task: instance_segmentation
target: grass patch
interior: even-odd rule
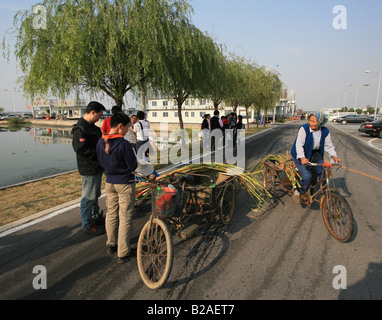
[[[0,190],[0,225],[4,225],[26,217],[50,208],[63,204],[81,197],[82,189],[82,181],[78,172],[72,172],[74,173],[65,174],[55,177],[39,181],[33,182],[23,185]],[[105,182],[105,176],[103,180],[102,188],[104,188]]]

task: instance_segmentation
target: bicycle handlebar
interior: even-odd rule
[[[331,167],[335,166],[342,167],[342,163],[341,162],[339,163],[331,163],[325,162],[322,164],[308,162],[308,164],[306,165],[313,166],[318,166],[327,167]]]

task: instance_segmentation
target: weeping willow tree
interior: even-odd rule
[[[229,97],[229,93],[235,78],[233,77],[231,68],[229,68],[228,63],[228,58],[224,54],[222,46],[219,46],[216,54],[216,58],[214,70],[210,75],[206,84],[208,88],[208,92],[207,97],[213,102],[214,106],[214,110],[219,110],[219,107],[224,100]]]
[[[243,97],[245,94],[245,88],[244,84],[249,80],[245,78],[246,72],[247,63],[243,57],[240,57],[233,54],[230,54],[226,64],[227,72],[229,78],[229,84],[226,90],[225,96],[225,100],[228,105],[232,106],[233,112],[237,114],[237,109],[243,101]]]
[[[35,28],[36,14],[31,10],[17,13],[14,20],[16,38],[15,55],[24,75],[21,79],[25,93],[31,97],[51,93],[58,96],[64,96],[74,91],[84,90],[93,93],[101,91],[113,99],[118,106],[122,106],[124,97],[127,92],[138,85],[144,85],[155,72],[162,72],[163,53],[169,50],[168,46],[174,45],[175,41],[168,41],[174,38],[174,24],[187,24],[190,8],[186,0],[175,1],[157,0],[74,0],[46,0],[39,4],[46,9],[46,28]]]
[[[153,77],[152,87],[154,92],[168,98],[176,101],[180,128],[184,130],[184,125],[182,115],[182,107],[184,103],[189,97],[198,98],[207,97],[211,89],[208,85],[211,81],[211,77],[215,73],[218,62],[217,53],[218,47],[212,38],[202,32],[191,23],[182,21],[173,25],[173,36],[167,40],[171,44],[163,52],[161,68]]]

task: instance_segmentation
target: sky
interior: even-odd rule
[[[382,1],[377,0],[213,0],[190,0],[193,10],[192,21],[198,28],[213,37],[217,43],[224,45],[228,53],[234,53],[265,67],[279,65],[275,70],[280,73],[280,78],[288,90],[295,90],[297,106],[307,111],[320,110],[326,107],[343,107],[345,103],[349,108],[355,106],[358,91],[358,107],[375,106],[377,97],[379,74],[382,70]],[[16,111],[26,111],[26,105],[31,104],[24,97],[15,80],[21,75],[13,56],[8,63],[1,55],[0,60],[0,107],[13,111],[12,91],[17,90],[14,94]],[[0,28],[1,40],[8,29],[12,27],[13,17],[18,9],[29,9],[38,2],[34,0],[0,0]],[[128,103],[133,107],[139,104],[129,99]],[[106,104],[112,104],[111,99],[105,99]],[[379,100],[379,106],[382,107],[382,95]],[[366,74],[364,70],[370,70],[374,72]],[[340,5],[340,10],[334,11]]]

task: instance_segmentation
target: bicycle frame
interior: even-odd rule
[[[331,188],[330,183],[331,173],[331,169],[335,166],[341,167],[341,164],[337,164],[325,163],[321,164],[313,163],[308,163],[307,166],[322,166],[324,170],[322,172],[319,183],[312,186],[305,197],[301,197],[300,203],[305,205],[310,206],[316,201],[320,203],[321,212],[326,227],[332,236],[342,243],[346,242],[352,237],[354,218],[350,207],[344,198],[339,194],[335,188]],[[285,173],[282,169],[277,167],[273,162],[269,161],[264,164],[264,185],[267,190],[271,189],[271,195],[274,194],[276,188],[280,189],[288,193],[292,194],[295,189],[293,183],[285,178]]]
[[[341,164],[337,164],[325,163],[322,164],[314,163],[309,162],[307,166],[313,167],[316,166],[320,166],[324,168],[321,175],[319,182],[318,181],[319,186],[318,190],[314,192],[311,195],[311,202],[309,203],[303,203],[308,205],[312,205],[314,201],[321,203],[324,194],[329,195],[333,191],[330,187],[331,168],[332,170],[333,166],[336,166],[341,167]],[[311,186],[312,189],[316,188],[316,185]]]

